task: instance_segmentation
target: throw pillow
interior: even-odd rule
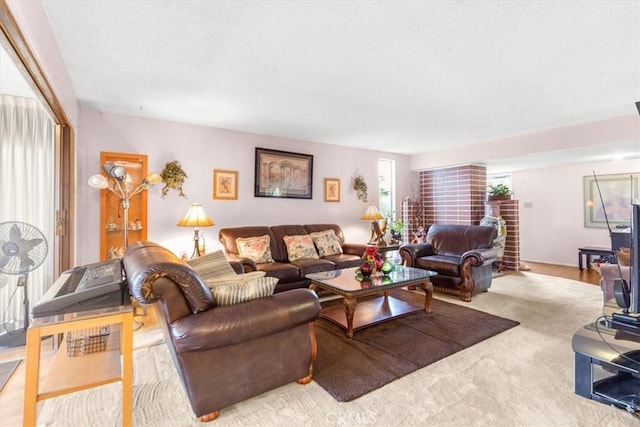
[[[342,254],[343,252],[339,239],[336,235],[334,229],[329,229],[324,231],[318,232],[314,232],[310,233],[314,243],[317,248],[319,256],[324,257],[329,255]]]
[[[297,235],[295,236],[284,236],[283,241],[284,239],[288,254],[288,258],[290,262],[302,259],[318,259],[319,257],[314,245],[313,240],[310,235]]]
[[[217,306],[226,306],[235,304],[272,295],[279,278],[271,277],[264,277],[257,279],[251,280],[247,282],[224,285],[218,285],[211,288],[213,299]]]
[[[263,271],[253,271],[248,273],[227,275],[213,278],[205,279],[205,283],[207,284],[209,288],[219,285],[243,283],[264,277],[267,273]]]
[[[270,239],[268,235],[245,238],[237,238],[236,243],[240,256],[251,259],[257,263],[273,263],[274,261],[271,254],[270,245]]]
[[[187,260],[187,264],[204,280],[211,279],[217,277],[232,275],[236,274],[234,270],[229,263],[222,251],[216,251],[194,259]]]
[[[631,252],[630,248],[619,248],[615,255],[619,264],[623,266],[630,266]]]

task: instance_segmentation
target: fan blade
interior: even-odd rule
[[[27,252],[31,250],[37,246],[41,243],[42,243],[43,239],[38,238],[34,238],[34,239],[25,240],[26,245],[28,246],[27,251]]]
[[[33,260],[32,259],[28,257],[23,257],[25,258],[21,258],[20,271],[21,272],[28,272],[31,266],[33,266],[35,264]]]
[[[10,240],[12,240],[14,241],[21,238],[21,232],[17,224],[15,224],[11,227],[10,231],[9,236],[10,234]]]
[[[13,257],[2,255],[0,255],[0,268],[4,268],[9,262]]]

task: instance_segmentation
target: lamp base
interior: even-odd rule
[[[378,222],[376,221],[372,221],[371,230],[371,236],[368,244],[372,245],[381,246],[387,246],[387,242],[384,239],[384,235]]]
[[[199,235],[199,229],[195,229],[194,232],[194,250],[191,256],[191,259],[199,258],[205,254],[204,245],[204,237],[201,238]],[[200,240],[202,240],[203,244],[201,248],[200,246]]]

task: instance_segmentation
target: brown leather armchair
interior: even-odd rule
[[[434,290],[455,295],[460,295],[463,301],[469,302],[474,295],[487,290],[491,286],[492,276],[492,263],[497,259],[497,252],[492,248],[497,232],[495,228],[484,226],[435,224],[429,228],[426,237],[426,243],[403,245],[399,251],[405,265],[437,272],[439,274],[431,278]]]
[[[131,295],[144,304],[154,303],[157,317],[173,360],[194,412],[201,421],[210,421],[216,418],[222,408],[293,381],[305,384],[311,381],[317,351],[313,323],[319,312],[320,306],[316,295],[308,289],[297,289],[228,306],[216,306],[208,287],[190,267],[165,248],[151,242],[137,242],[130,246],[124,255],[123,262]]]

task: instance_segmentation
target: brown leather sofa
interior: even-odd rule
[[[275,288],[275,293],[297,288],[307,288],[311,282],[304,276],[312,273],[359,266],[362,262],[362,256],[367,245],[362,243],[346,243],[342,229],[337,224],[310,224],[304,225],[249,226],[230,228],[223,228],[219,230],[219,240],[223,245],[226,257],[230,260],[242,263],[246,272],[251,271],[265,271],[267,276],[276,277],[280,280]],[[286,245],[283,240],[284,236],[304,235],[314,232],[324,231],[332,228],[341,243],[343,253],[329,256],[318,259],[306,259],[289,262]],[[275,262],[271,263],[256,263],[251,259],[240,256],[236,242],[237,238],[258,237],[265,235],[269,235],[271,254]]]
[[[130,293],[142,304],[155,303],[156,314],[172,358],[196,416],[202,421],[211,421],[217,417],[221,409],[253,396],[294,381],[304,384],[310,382],[317,351],[313,323],[321,308],[317,296],[309,289],[298,289],[227,306],[215,306],[210,290],[197,274],[186,264],[165,248],[151,242],[137,242],[130,246],[124,256],[123,261]]]
[[[460,296],[463,301],[469,302],[474,295],[487,290],[491,286],[492,276],[492,263],[497,259],[497,252],[492,248],[497,232],[493,227],[469,225],[457,225],[435,224],[428,228],[425,244],[409,244],[401,246],[399,251],[403,261],[407,266],[425,269],[437,272],[437,276],[431,278],[434,290]]]

